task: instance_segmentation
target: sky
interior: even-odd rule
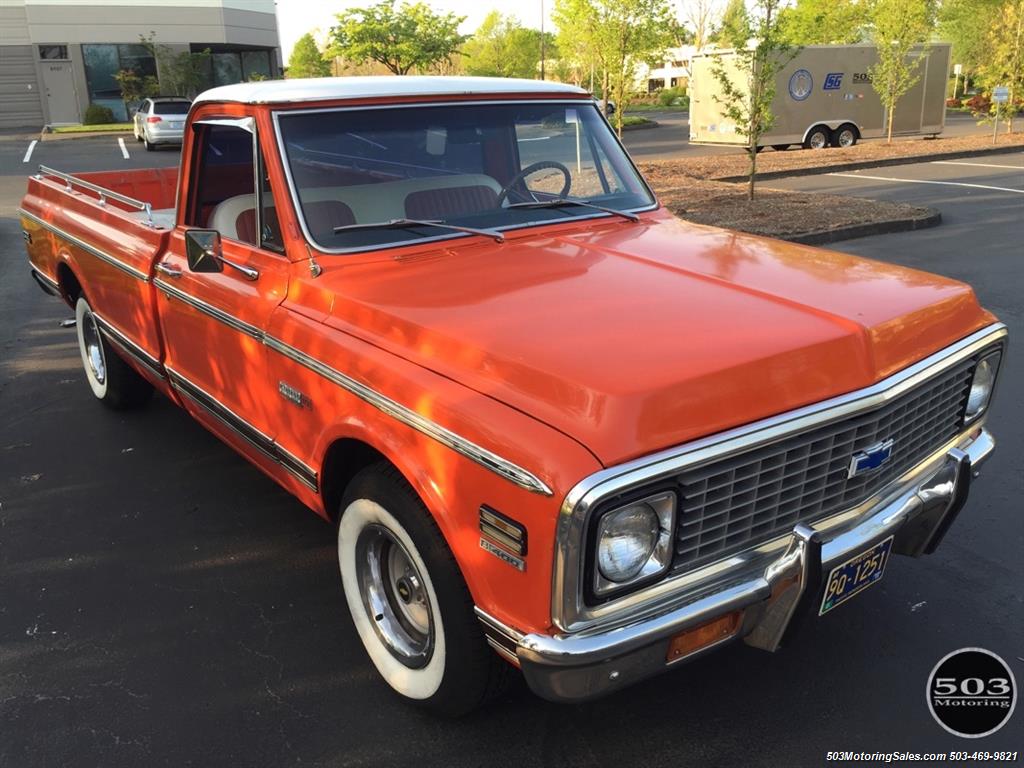
[[[324,35],[335,22],[335,14],[347,8],[371,6],[377,0],[276,0],[277,14],[283,60],[286,64],[296,40],[307,32],[313,31],[315,38],[322,43],[325,36],[314,31],[319,29]],[[517,2],[509,0],[423,0],[437,12],[451,12],[466,18],[459,30],[466,35],[476,30],[491,10],[497,10],[506,15],[514,15],[527,27],[540,28],[542,15],[541,6],[543,2],[546,29],[554,29],[549,19],[554,0],[528,0]]]

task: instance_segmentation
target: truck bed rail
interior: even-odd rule
[[[64,173],[40,164],[35,178],[41,179],[45,176],[52,176],[64,181],[67,191],[71,192],[75,186],[94,192],[98,195],[98,201],[101,206],[106,205],[107,198],[144,212],[146,216],[146,223],[150,228],[159,228],[153,219],[151,203],[142,201],[129,197],[79,178],[71,174]]]

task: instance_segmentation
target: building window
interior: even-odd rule
[[[87,44],[82,46],[87,84],[90,102],[110,108],[116,121],[127,121],[128,117],[123,101],[120,87],[114,77],[120,70],[132,69],[139,77],[156,76],[157,72],[155,59],[145,46],[137,44]]]
[[[68,60],[68,49],[67,45],[38,45],[39,58],[42,60]]]
[[[225,50],[213,45],[191,44],[192,53],[200,52],[207,48],[211,49],[210,65],[207,73],[209,87],[233,84],[256,79],[267,79],[273,77],[271,51],[267,49],[245,50]]]

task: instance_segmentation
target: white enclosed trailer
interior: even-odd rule
[[[760,137],[757,145],[783,149],[793,145],[815,148],[854,145],[859,139],[882,137],[887,134],[887,114],[869,77],[869,68],[877,62],[877,49],[871,45],[814,46],[802,47],[777,75],[772,111],[775,118],[772,128]],[[690,143],[747,146],[748,140],[724,114],[720,101],[722,89],[714,70],[717,61],[727,73],[734,87],[747,88],[750,74],[743,71],[743,60],[732,50],[715,50],[696,55],[693,60],[690,88]],[[924,58],[917,70],[919,81],[897,102],[893,123],[893,135],[936,135],[942,132],[945,122],[945,97],[950,61],[950,43],[936,43],[913,50],[910,56]]]

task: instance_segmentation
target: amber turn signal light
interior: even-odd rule
[[[667,662],[675,661],[733,636],[739,628],[742,612],[736,611],[694,628],[681,633],[673,637],[670,642],[666,657]]]

